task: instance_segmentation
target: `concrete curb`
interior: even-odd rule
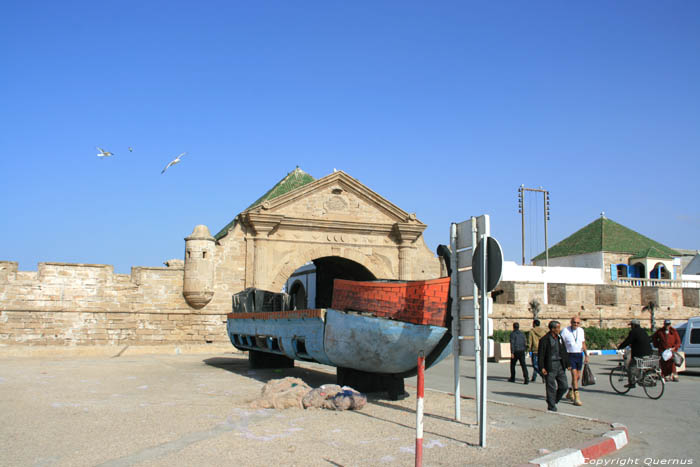
[[[563,449],[534,459],[525,464],[518,467],[532,466],[553,467],[578,466],[607,455],[620,449],[628,443],[629,438],[626,426],[614,422],[611,426],[612,430],[605,433],[600,437],[588,441],[576,447]]]
[[[589,440],[575,447],[562,449],[527,462],[516,467],[534,466],[549,467],[569,467],[582,465],[591,460],[605,456],[622,448],[628,444],[629,438],[627,427],[619,423],[611,423],[612,430],[606,432],[599,437]],[[550,415],[584,419],[604,423],[610,423],[596,418],[558,412],[550,412],[540,409],[519,406],[509,402],[487,399],[487,402],[507,406],[513,406]],[[433,391],[454,396],[454,393],[427,388],[426,391]],[[474,399],[474,397],[462,395],[462,399]],[[408,387],[413,387],[407,384]]]

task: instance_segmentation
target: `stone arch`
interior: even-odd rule
[[[314,245],[307,248],[300,247],[300,245],[294,245],[294,250],[288,253],[286,262],[273,270],[269,277],[274,278],[269,282],[271,290],[275,291],[280,290],[294,271],[305,264],[316,259],[326,257],[338,257],[353,261],[363,266],[377,278],[392,278],[394,275],[390,269],[382,262],[371,256],[363,253],[357,249],[332,245]]]

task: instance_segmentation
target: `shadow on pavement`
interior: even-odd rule
[[[383,421],[389,423],[405,428],[407,428],[411,430],[415,430],[415,426],[411,426],[394,421],[372,415],[359,411],[352,411],[352,413],[372,419]],[[443,434],[427,430],[424,430],[424,435],[429,434],[460,443],[473,447],[478,445],[467,441],[459,439],[454,438]],[[446,419],[454,423],[458,423],[450,419]]]
[[[407,408],[402,406],[389,403],[372,398],[370,394],[367,401],[375,405],[390,409],[404,412],[414,414],[415,410],[412,408]],[[424,412],[424,417],[436,419],[445,421],[470,427],[475,425],[469,423],[459,422],[451,418],[440,415]]]
[[[280,379],[286,377],[296,377],[301,379],[306,383],[313,388],[318,387],[324,384],[336,384],[336,374],[299,367],[278,369],[250,369],[247,356],[243,356],[221,357],[208,358],[202,361],[207,365],[227,371],[265,383],[274,379]]]
[[[516,392],[504,391],[489,391],[493,394],[516,397],[526,398],[538,400],[544,400],[544,389],[542,394],[532,394]]]

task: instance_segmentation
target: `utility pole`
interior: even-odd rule
[[[518,190],[519,213],[521,213],[521,222],[522,254],[522,264],[525,265],[525,192],[539,192],[543,193],[544,231],[545,257],[545,266],[548,266],[549,255],[548,248],[548,222],[550,219],[550,192],[541,187],[537,188],[526,188],[522,183]]]
[[[549,255],[548,248],[548,222],[550,217],[549,192],[545,190],[543,193],[544,194],[543,198],[544,202],[544,234],[545,256],[545,266],[548,266]]]
[[[524,185],[521,185],[518,189],[519,213],[521,213],[521,227],[522,249],[522,265],[525,265],[525,214],[524,193],[524,189],[525,191]]]

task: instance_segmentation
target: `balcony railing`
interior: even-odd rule
[[[612,283],[620,286],[639,287],[652,287],[675,288],[700,288],[700,282],[696,281],[678,280],[660,279],[638,278],[619,278]]]

